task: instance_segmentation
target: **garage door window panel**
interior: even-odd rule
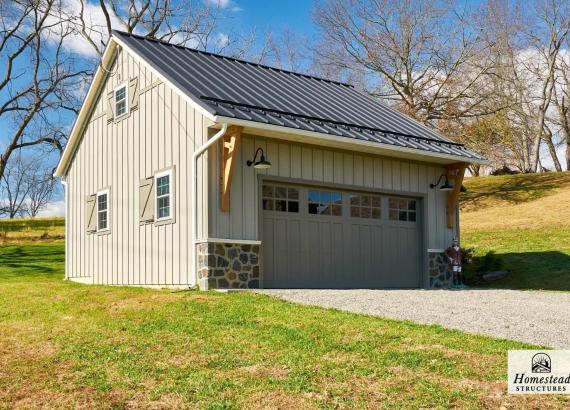
[[[381,198],[379,195],[363,194],[359,194],[353,193],[350,196],[349,204],[350,202],[350,216],[354,218],[377,219],[381,219]]]
[[[389,198],[389,219],[394,221],[409,222],[416,222],[417,201],[415,199],[395,198]]]
[[[267,185],[263,185],[262,190],[262,196],[263,210],[271,211],[299,213],[299,190],[295,188],[281,186]]]
[[[334,191],[309,190],[308,195],[308,213],[316,215],[341,216],[342,214],[342,193]]]

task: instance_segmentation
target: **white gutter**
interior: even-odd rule
[[[191,191],[193,194],[193,207],[191,223],[192,229],[192,255],[194,267],[194,275],[195,285],[198,286],[198,275],[197,266],[198,268],[197,257],[198,232],[197,221],[198,204],[197,195],[198,180],[197,171],[197,162],[199,157],[211,146],[224,136],[228,127],[228,122],[222,124],[222,128],[211,138],[204,144],[197,149],[195,151],[192,158],[192,163],[191,165],[192,169],[191,173],[192,177]]]

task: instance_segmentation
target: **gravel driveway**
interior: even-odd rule
[[[448,328],[535,344],[560,348],[570,348],[570,293],[504,290],[470,290],[458,291],[436,290],[280,290],[265,289],[258,292],[271,295],[294,302],[390,318],[429,324],[438,324]]]

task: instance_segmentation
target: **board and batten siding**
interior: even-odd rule
[[[434,183],[445,170],[440,166],[400,159],[376,156],[270,139],[248,135],[243,135],[231,189],[230,212],[221,212],[219,204],[219,152],[210,154],[218,156],[210,164],[210,206],[209,236],[217,238],[259,240],[259,199],[258,178],[259,174],[319,184],[336,184],[374,190],[411,195],[425,196],[424,205],[426,211],[427,223],[423,225],[427,231],[424,244],[425,250],[447,248],[456,231],[446,227],[446,193],[429,188],[429,183]],[[255,151],[259,147],[263,148],[267,159],[273,165],[267,170],[256,170],[252,167],[247,167],[246,161],[253,158]]]
[[[191,158],[195,148],[203,144],[208,137],[208,120],[156,76],[150,68],[142,64],[120,48],[115,61],[85,130],[66,177],[68,190],[66,234],[67,241],[66,278],[92,277],[95,284],[140,285],[192,285],[194,281],[191,247],[191,212],[192,194],[190,187]],[[175,223],[162,225],[139,225],[139,180],[152,176],[156,171],[175,166]],[[108,122],[106,115],[107,94],[123,83],[134,77],[138,78],[139,107],[122,119]],[[85,202],[87,196],[105,188],[110,190],[110,234],[87,234],[85,223]],[[200,189],[197,202],[202,205],[199,231],[202,236],[207,228],[207,188],[204,184]],[[199,179],[207,172],[205,156],[198,163]]]

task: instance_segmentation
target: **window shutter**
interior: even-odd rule
[[[141,179],[139,187],[139,222],[144,223],[149,222],[154,220],[155,203],[154,196],[154,177],[149,177],[151,178]]]
[[[86,221],[86,229],[87,233],[91,233],[96,232],[97,228],[97,221],[95,209],[96,207],[96,195],[88,195],[86,199],[86,211],[85,215]]]
[[[130,100],[129,103],[129,107],[131,111],[137,108],[138,108],[139,93],[138,86],[138,77],[135,77],[130,80],[129,85],[129,89],[128,91]]]
[[[107,95],[107,109],[106,111],[107,121],[112,121],[114,117],[114,109],[113,105],[114,101],[114,92],[109,92]]]

